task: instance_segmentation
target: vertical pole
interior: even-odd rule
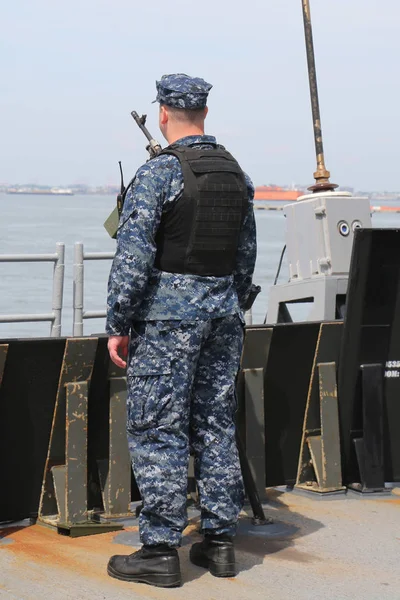
[[[236,429],[236,439],[242,474],[245,490],[248,496],[253,513],[253,522],[256,524],[267,524],[268,520],[265,516],[261,501],[246,454],[245,448],[240,436],[238,429]]]
[[[329,363],[318,363],[321,427],[322,478],[321,489],[343,489],[342,484],[341,458],[340,447],[340,437],[336,372],[336,362]]]
[[[384,402],[384,394],[383,365],[378,363],[376,364],[361,364],[362,382],[363,424],[363,465],[364,477],[363,486],[367,489],[384,489],[385,485],[384,470],[384,453],[383,430]]]
[[[66,384],[66,437],[65,456],[66,460],[65,481],[65,519],[67,523],[75,523],[87,519],[87,426],[88,404],[88,392],[89,386],[86,380]]]
[[[74,256],[73,279],[73,336],[83,336],[83,313],[84,291],[84,254],[83,243],[77,242],[74,246]]]
[[[53,279],[52,306],[52,311],[54,318],[51,324],[50,335],[52,337],[61,337],[61,323],[63,298],[65,263],[65,244],[58,242],[56,245],[56,250],[57,258],[54,264]]]
[[[243,369],[245,389],[246,445],[246,455],[260,499],[265,499],[266,478],[265,455],[265,426],[264,403],[264,368],[253,368],[251,369]]]
[[[302,4],[305,36],[308,70],[310,91],[312,110],[315,144],[317,163],[317,171],[313,174],[316,181],[315,185],[311,186],[309,189],[314,192],[323,191],[332,191],[339,186],[332,184],[329,180],[330,174],[325,165],[321,123],[319,103],[316,71],[312,29],[310,8],[310,4],[309,0],[302,0]]]

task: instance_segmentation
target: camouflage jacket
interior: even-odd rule
[[[126,197],[118,229],[116,254],[109,274],[106,330],[109,335],[127,335],[133,321],[174,320],[194,321],[221,317],[240,312],[249,294],[256,257],[256,233],[253,206],[254,186],[246,174],[250,202],[248,212],[242,227],[234,275],[219,277],[179,274],[158,271],[154,266],[156,251],[155,237],[161,220],[162,212],[181,196],[183,188],[183,178],[179,160],[171,155],[162,155],[149,161],[139,168],[134,182]],[[182,145],[198,144],[202,148],[217,141],[213,136],[186,136],[176,142]]]

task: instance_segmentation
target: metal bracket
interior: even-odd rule
[[[88,514],[87,499],[87,429],[88,391],[97,348],[97,338],[67,339],[64,353],[56,399],[47,457],[43,479],[38,522],[57,529],[61,533],[73,536],[97,533],[111,529],[108,525],[93,523]]]
[[[125,373],[111,364],[109,376],[109,453],[107,459],[97,460],[101,488],[104,507],[102,518],[111,519],[136,516],[129,509],[131,498],[131,463],[126,433],[126,416],[127,386]]]
[[[301,462],[295,487],[319,493],[330,493],[345,490],[342,483],[338,406],[336,378],[336,363],[320,363],[318,366],[320,410],[320,428],[314,429],[308,429],[308,417],[311,407],[306,408],[306,426],[303,436],[301,451]]]
[[[305,414],[297,478],[295,488],[323,494],[345,492],[342,482],[337,385],[336,378],[336,362],[316,362],[327,352],[331,336],[340,334],[340,326],[333,324],[321,324],[311,378]],[[322,342],[325,329],[324,344]]]
[[[254,328],[250,326],[246,330],[241,361],[241,369],[238,376],[236,390],[239,402],[240,417],[237,422],[236,436],[245,490],[253,512],[253,523],[259,525],[268,525],[273,521],[266,517],[261,502],[266,500],[266,465],[265,442],[265,408],[264,403],[265,369],[268,359],[272,336],[272,328]]]
[[[361,364],[362,400],[363,424],[363,437],[353,439],[360,475],[360,482],[350,484],[349,488],[357,492],[368,493],[385,492],[384,469],[383,424],[383,364]],[[387,490],[388,494],[392,490]]]
[[[245,410],[246,420],[246,432],[245,436],[246,444],[246,454],[258,494],[261,500],[266,500],[266,468],[265,445],[265,425],[264,402],[264,368],[256,368],[254,369],[243,369],[244,381]]]
[[[260,501],[266,501],[266,478],[265,421],[265,371],[269,355],[273,333],[272,328],[250,327],[246,327],[241,363],[236,389],[239,401],[240,417],[238,421],[238,433],[243,443],[242,453],[245,453],[246,462],[249,472],[250,487],[255,490]],[[246,490],[249,496],[249,490]]]

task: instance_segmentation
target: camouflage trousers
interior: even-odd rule
[[[243,505],[244,491],[235,437],[235,414],[236,410],[235,379],[239,366],[243,340],[243,325],[238,314],[199,322],[157,321],[136,323],[132,334],[128,367],[128,412],[127,432],[134,473],[143,501],[139,522],[141,543],[150,545],[164,543],[174,546],[180,546],[182,533],[188,522],[186,510],[189,452],[194,454],[196,479],[198,487],[201,507],[201,525],[203,532],[234,534],[239,513]]]

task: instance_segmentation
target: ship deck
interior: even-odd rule
[[[268,491],[269,503],[264,505],[267,516],[273,518],[273,524],[255,528],[248,517],[242,515],[236,545],[238,576],[234,579],[216,579],[204,570],[190,564],[188,556],[190,544],[201,539],[197,531],[199,515],[193,510],[180,552],[183,586],[175,589],[163,589],[141,584],[126,583],[110,578],[105,571],[108,559],[113,553],[128,554],[139,547],[137,526],[126,527],[124,531],[77,538],[64,537],[41,525],[14,524],[0,529],[0,599],[27,600],[46,597],[52,600],[84,600],[88,599],[127,600],[196,598],[210,600],[257,600],[311,600],[396,600],[400,599],[400,489],[396,488],[390,496],[376,497],[339,496],[322,500],[275,488]]]

